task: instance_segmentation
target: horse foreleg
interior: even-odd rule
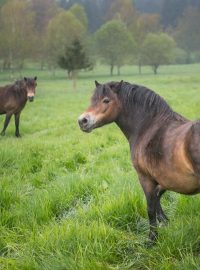
[[[5,134],[6,129],[10,121],[12,114],[6,114],[6,118],[5,118],[3,130],[2,129],[1,135],[4,136]]]
[[[156,212],[157,200],[158,198],[156,194],[156,189],[157,183],[152,179],[148,177],[140,175],[139,179],[145,194],[147,202],[147,210],[149,219],[150,229],[149,235],[149,239],[151,242],[155,242],[157,238],[158,233],[157,232],[157,225]]]
[[[20,137],[19,128],[19,121],[20,117],[20,113],[21,112],[15,114],[15,125],[16,129],[15,134],[16,137]]]
[[[169,220],[167,216],[165,214],[161,206],[160,202],[161,196],[167,191],[164,189],[159,185],[156,187],[157,203],[156,209],[157,217],[158,221],[163,223],[166,224]]]

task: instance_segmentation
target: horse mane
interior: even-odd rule
[[[19,89],[25,88],[25,83],[23,79],[22,80],[18,80],[14,82],[13,86],[15,90],[21,90]]]
[[[131,84],[127,82],[123,82],[121,86],[121,88],[118,92],[118,96],[123,105],[123,107],[125,110],[130,112],[134,110],[134,111],[138,109],[143,112],[147,114],[149,119],[150,120],[156,116],[159,116],[159,118],[166,119],[175,119],[179,121],[186,121],[186,118],[185,118],[172,110],[172,109],[164,99],[153,91],[143,86],[134,84]],[[120,83],[114,82],[110,82],[109,85],[111,89],[115,89],[115,87]]]

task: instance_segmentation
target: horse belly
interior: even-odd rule
[[[177,172],[170,172],[172,173],[168,173],[161,175],[159,175],[156,180],[164,189],[174,191],[183,194],[192,194],[199,193],[200,191],[200,179],[196,178],[196,176],[191,174],[184,174]]]
[[[185,155],[183,155],[181,146],[180,148],[179,146],[179,150],[177,150],[172,160],[170,158],[165,160],[166,161],[156,168],[155,169],[153,173],[156,180],[161,186],[168,190],[171,190],[179,193],[186,194],[194,194],[200,192],[200,178],[196,175],[190,162]]]
[[[1,101],[0,104],[0,114],[5,114],[6,113],[4,103],[3,105]]]

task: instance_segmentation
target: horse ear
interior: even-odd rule
[[[97,80],[95,80],[95,83],[96,87],[100,86],[100,82],[99,84]]]
[[[117,84],[114,88],[114,90],[113,88],[114,92],[118,93],[121,89],[123,82],[123,80],[122,80],[118,83]]]
[[[37,76],[35,76],[34,78],[35,82],[37,80]]]
[[[24,77],[24,81],[27,81],[27,79],[28,78]]]

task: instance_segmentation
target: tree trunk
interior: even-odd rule
[[[115,65],[111,64],[110,69],[110,75],[113,76],[113,72],[114,66]]]
[[[120,76],[120,66],[117,66],[117,75]]]
[[[77,87],[76,89],[77,76],[77,72],[76,71],[72,71],[71,74],[73,85],[73,90],[76,91]]]
[[[154,65],[153,68],[154,73],[156,76],[157,72],[158,66],[156,65]]]
[[[69,69],[67,72],[68,76],[68,79],[72,79],[72,73]]]

